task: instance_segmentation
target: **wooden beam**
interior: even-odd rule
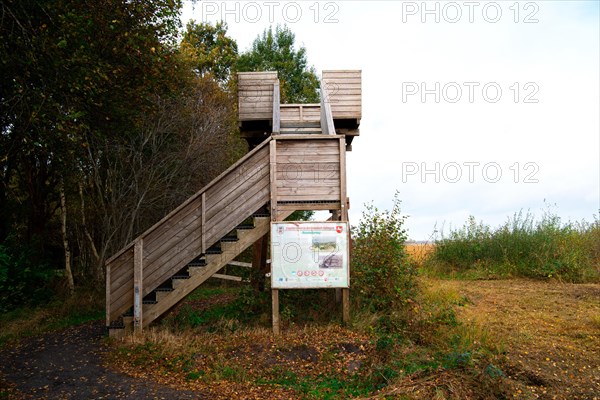
[[[342,221],[348,222],[348,211],[346,205],[347,196],[346,177],[346,164],[345,139],[340,137],[339,142],[339,152],[340,160],[339,158],[340,166],[340,193],[341,213]]]
[[[233,281],[242,282],[243,280],[241,277],[228,275],[222,274],[215,274],[210,277],[220,279]]]
[[[280,327],[279,304],[279,289],[272,289],[272,315],[273,333],[276,337],[280,335]]]
[[[349,288],[342,288],[342,320],[344,324],[349,324],[350,320],[350,305]]]
[[[201,254],[205,254],[206,250],[206,192],[202,192],[201,203]]]
[[[280,133],[280,124],[281,120],[280,105],[280,92],[279,81],[277,80],[273,85],[273,109],[272,134],[276,135]]]
[[[254,270],[253,276],[256,278],[253,283],[253,286],[256,291],[264,291],[265,285],[265,274],[268,272],[267,267],[267,250],[269,234],[266,234],[254,243],[253,254],[252,267]]]
[[[337,138],[343,138],[346,136],[342,135],[326,135],[304,134],[285,134],[287,135],[283,135],[277,136],[277,140],[303,140],[305,139],[318,140],[320,139],[329,140]]]
[[[110,314],[111,306],[111,265],[107,263],[106,266],[106,275],[105,279],[106,285],[106,296],[105,300],[106,304],[106,324],[107,328],[110,325],[111,321],[111,312]]]
[[[242,267],[247,268],[252,268],[252,264],[250,263],[235,261],[231,261],[227,264],[229,265]]]
[[[142,331],[143,323],[143,314],[142,316],[143,305],[142,301],[143,295],[143,239],[139,238],[135,241],[134,248],[134,297],[133,301],[134,315],[134,333],[139,335]]]
[[[271,220],[277,220],[277,197],[276,166],[277,162],[276,151],[276,140],[272,140],[270,144],[270,190],[271,216]]]

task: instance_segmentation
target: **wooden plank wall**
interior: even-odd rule
[[[143,296],[149,293],[190,262],[204,251],[203,246],[211,246],[232,230],[251,214],[268,202],[270,193],[269,180],[269,146],[265,143],[251,153],[194,196],[156,225],[141,236],[143,240]],[[107,267],[110,271],[108,292],[107,311],[108,322],[115,320],[133,305],[134,253],[131,245],[107,262]]]
[[[281,121],[285,123],[286,122],[320,122],[320,104],[281,104]]]
[[[272,71],[270,72],[242,72],[238,73],[238,95],[239,103],[238,112],[240,121],[259,120],[271,120],[273,116],[273,85],[277,80],[277,72]]]
[[[326,88],[328,92],[328,99],[331,105],[332,113],[334,119],[361,119],[362,115],[362,103],[361,74],[361,70],[329,70],[322,72],[322,83]]]
[[[276,140],[276,184],[277,202],[284,202],[323,201],[339,202],[341,197],[340,186],[340,154],[339,137],[333,136],[329,139],[325,135],[318,139],[280,139]]]

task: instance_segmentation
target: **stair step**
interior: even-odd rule
[[[280,134],[321,134],[323,133],[321,129],[307,128],[306,129],[302,128],[292,128],[288,129],[282,129],[280,130]]]
[[[143,300],[142,303],[147,305],[156,304],[159,302],[156,300]]]
[[[168,287],[160,287],[154,290],[156,292],[171,292],[175,289]]]
[[[270,214],[267,212],[257,212],[253,214],[252,213],[252,217],[257,218],[261,218],[270,217]]]
[[[207,255],[215,255],[222,254],[222,249],[220,248],[216,248],[216,247],[214,248],[209,248],[206,252]]]
[[[239,238],[236,236],[226,236],[222,238],[221,237],[220,242],[235,242],[239,241]]]
[[[198,259],[193,261],[188,264],[188,267],[203,267],[207,265],[207,263],[205,259]]]
[[[250,230],[255,228],[254,224],[241,224],[237,226],[236,229],[241,230]]]
[[[286,122],[282,121],[280,124],[281,129],[282,128],[320,128],[321,126],[320,122],[316,121],[310,122]]]
[[[203,273],[207,269],[203,266],[193,266],[189,268],[189,271],[190,277],[193,276]]]
[[[190,277],[190,275],[186,275],[180,274],[178,275],[174,275],[170,278],[173,280],[180,280],[189,279]]]

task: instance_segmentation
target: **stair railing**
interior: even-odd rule
[[[280,104],[280,90],[279,81],[277,80],[273,86],[273,107],[272,130],[272,134],[279,134],[280,132],[281,119]]]
[[[321,129],[324,134],[328,134],[335,135],[336,133],[332,114],[330,101],[331,99],[326,86],[325,82],[321,81],[321,117]]]

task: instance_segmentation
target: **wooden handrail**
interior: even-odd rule
[[[272,134],[279,134],[280,132],[281,117],[280,108],[280,92],[279,81],[277,80],[273,86],[273,109],[272,130]]]
[[[321,82],[321,129],[324,134],[335,135],[336,133],[332,114],[330,101],[328,92],[326,86],[322,80]]]
[[[271,138],[269,137],[259,145],[230,167],[225,171],[215,178],[208,184],[189,198],[179,206],[139,236],[140,237],[144,237],[148,235],[168,220],[174,215],[191,202],[195,200],[199,197],[214,185],[219,182],[222,178],[230,173],[263,148],[270,142]],[[106,261],[106,265],[110,263],[134,246],[137,238],[125,246]]]

